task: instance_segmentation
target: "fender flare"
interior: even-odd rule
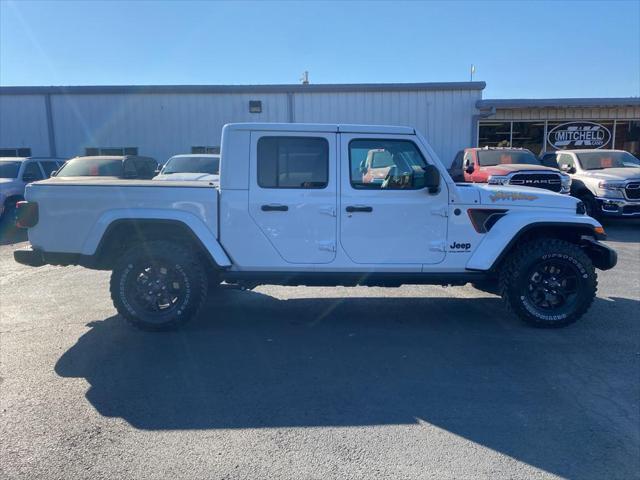
[[[166,209],[117,209],[104,212],[92,227],[83,245],[81,255],[94,256],[98,250],[103,239],[108,230],[122,221],[146,221],[180,223],[187,229],[209,254],[215,263],[221,268],[231,267],[231,261],[219,242],[215,235],[199,217],[190,212]]]
[[[532,219],[528,222],[526,218],[519,219],[514,215],[506,222],[508,216],[498,221],[491,230],[487,233],[470,258],[466,266],[467,270],[488,271],[494,270],[511,250],[514,245],[526,234],[532,230],[544,228],[563,229],[570,229],[579,232],[579,236],[586,235],[596,238],[601,238],[600,234],[596,233],[595,229],[601,225],[593,218],[586,216],[579,217],[563,215],[553,220],[549,220],[548,212],[544,212],[546,218]]]

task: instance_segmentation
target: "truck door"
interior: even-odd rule
[[[285,262],[290,263],[313,264],[329,263],[336,257],[337,225],[336,211],[337,205],[336,134],[320,132],[251,132],[249,212],[251,216]]]
[[[339,214],[340,218],[340,240],[342,248],[354,263],[383,264],[433,264],[441,262],[445,256],[444,242],[446,237],[448,198],[446,183],[438,193],[430,194],[420,183],[422,168],[427,162],[425,155],[415,142],[415,138],[402,135],[376,135],[340,134],[340,155],[341,189]],[[382,182],[370,180],[362,167],[363,161],[372,156],[372,152],[387,164],[389,174]]]

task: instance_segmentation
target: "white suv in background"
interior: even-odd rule
[[[65,163],[64,159],[45,157],[0,157],[0,219],[6,212],[14,209],[17,202],[24,199],[24,190],[26,185],[32,182],[49,178],[53,172],[59,169]]]

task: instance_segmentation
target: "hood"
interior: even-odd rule
[[[0,178],[0,193],[7,194],[13,194],[17,192],[21,193],[24,187],[24,183],[18,179],[6,178]]]
[[[497,207],[519,206],[526,207],[532,207],[559,208],[575,210],[578,199],[567,195],[563,195],[539,188],[494,185],[482,184],[474,184],[480,194],[480,203],[484,205],[489,205]]]
[[[500,165],[481,167],[483,171],[498,175],[505,175],[509,174],[513,172],[524,171],[547,171],[556,172],[559,170],[557,169],[540,165],[518,164],[500,164]]]
[[[631,167],[629,168],[610,168],[599,170],[584,171],[581,175],[583,175],[603,180],[621,180],[621,181],[633,179],[640,179],[640,168]]]
[[[159,175],[153,178],[153,180],[168,181],[200,181],[219,182],[219,175],[215,174],[195,173],[175,173],[173,174],[163,175]]]

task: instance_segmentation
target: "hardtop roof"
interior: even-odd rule
[[[410,135],[415,134],[415,128],[404,126],[376,125],[342,124],[297,123],[229,123],[224,127],[235,130],[275,131],[308,132],[348,133],[379,134],[401,134]]]

